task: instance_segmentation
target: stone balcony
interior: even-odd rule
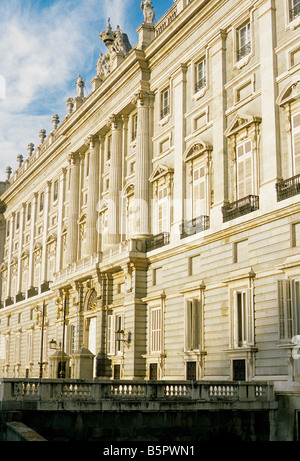
[[[42,410],[58,411],[62,409],[69,411],[89,410],[102,411],[112,411],[117,410],[128,411],[133,410],[145,411],[176,410],[180,404],[180,410],[212,410],[216,409],[237,410],[272,410],[277,409],[277,403],[272,385],[264,382],[233,382],[225,381],[221,382],[169,381],[114,381],[106,380],[36,379],[0,378],[0,410],[5,411]]]

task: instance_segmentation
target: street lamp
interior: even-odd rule
[[[66,315],[66,306],[67,294],[68,293],[64,292],[64,299],[62,300],[61,298],[57,298],[55,302],[57,306],[56,310],[57,314],[57,318],[58,320],[61,316],[61,311],[63,311],[63,318],[62,322],[63,326],[63,332],[62,349],[62,353],[61,360],[59,363],[59,370],[58,370],[60,379],[61,378],[65,378],[66,373],[65,366],[66,365],[64,352],[65,344],[65,325],[67,324]]]
[[[41,342],[40,355],[39,374],[39,378],[42,378],[43,374],[43,358],[44,338],[44,330],[46,311],[46,304],[44,299],[43,301],[42,308],[39,307],[41,306],[34,306],[35,311],[37,312],[36,317],[36,324],[39,325],[40,323],[40,315],[42,316],[41,331]]]

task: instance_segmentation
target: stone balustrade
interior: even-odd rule
[[[224,408],[237,409],[276,409],[277,405],[274,395],[273,387],[269,383],[243,382],[193,382],[187,381],[181,382],[159,381],[113,381],[107,380],[35,379],[1,378],[0,383],[0,410],[58,410],[63,409],[71,411],[82,410],[113,410],[122,408],[122,410],[134,410],[138,408],[144,411],[158,411],[162,408],[176,409],[176,404],[180,402],[180,408],[184,407],[195,410],[218,408],[222,408],[222,402]]]

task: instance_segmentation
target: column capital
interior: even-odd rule
[[[91,147],[89,148],[93,148],[97,145],[96,144],[100,142],[100,137],[97,135],[88,135],[85,140],[85,145]]]
[[[77,152],[72,152],[68,154],[68,160],[70,165],[73,166],[78,164],[79,160],[80,156],[79,158],[79,153]]]
[[[114,114],[112,114],[109,118],[106,124],[107,124],[107,126],[113,129],[118,129],[121,127],[119,126],[121,119],[121,117]]]
[[[138,92],[134,94],[131,100],[131,101],[133,105],[144,106],[147,97],[148,98],[150,95],[150,93],[146,91],[142,90],[139,90]]]

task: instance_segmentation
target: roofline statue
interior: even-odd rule
[[[141,9],[143,10],[144,18],[144,22],[149,24],[153,24],[155,17],[155,13],[153,9],[152,1],[150,0],[145,0],[141,2]]]

